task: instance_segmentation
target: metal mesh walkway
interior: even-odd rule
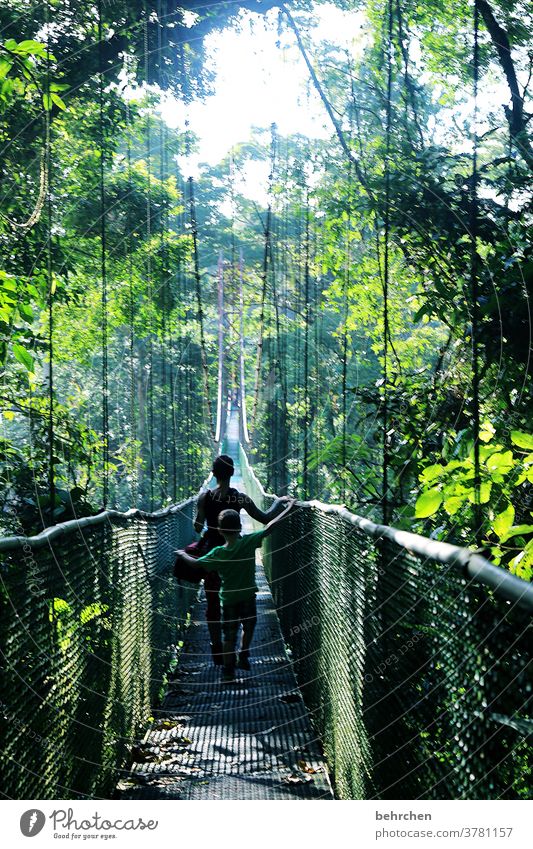
[[[333,799],[320,744],[297,685],[281,634],[279,622],[261,564],[258,559],[258,622],[251,650],[251,672],[240,671],[235,685],[222,685],[220,668],[214,667],[211,660],[203,591],[193,608],[192,619],[180,657],[176,677],[171,681],[161,710],[157,711],[154,729],[135,753],[137,759],[119,786],[121,798],[230,799]],[[235,485],[240,488],[241,480],[238,465],[238,425],[236,441],[233,417],[229,424],[227,449],[236,459]],[[243,513],[243,533],[253,530],[247,516]]]
[[[133,766],[131,775],[121,782],[121,798],[238,799],[327,799],[332,797],[319,742],[312,728],[286,653],[271,595],[261,570],[258,576],[258,624],[252,647],[251,672],[240,672],[236,683],[230,686],[220,684],[220,670],[211,663],[203,597],[193,607],[193,618],[180,659],[177,677],[171,682],[161,710],[157,712],[155,728],[138,751],[139,759]]]

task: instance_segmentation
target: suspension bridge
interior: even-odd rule
[[[191,156],[192,136],[188,119],[181,139],[155,113],[150,86],[165,92],[175,86],[188,109],[198,69],[180,4],[141,5],[138,20],[102,1],[74,27],[69,3],[60,29],[68,42],[78,31],[80,52],[90,46],[87,79],[78,83],[79,54],[72,52],[69,84],[61,83],[51,10],[46,2],[34,40],[6,41],[2,57],[14,152],[4,170],[15,175],[5,261],[5,356],[11,344],[14,388],[6,413],[16,441],[28,421],[29,443],[38,434],[35,513],[46,529],[30,537],[15,512],[8,519],[21,530],[0,539],[3,796],[18,799],[522,799],[530,796],[532,720],[531,633],[533,586],[475,551],[394,528],[392,469],[395,430],[394,385],[403,368],[394,345],[394,276],[408,270],[418,318],[432,320],[454,308],[453,328],[435,363],[423,345],[434,372],[426,398],[433,398],[452,335],[468,339],[454,382],[461,410],[447,419],[452,431],[461,419],[472,440],[472,532],[482,542],[481,384],[496,375],[482,368],[484,336],[517,337],[508,406],[497,406],[498,427],[524,391],[531,339],[520,347],[529,309],[515,244],[491,244],[487,231],[515,227],[526,181],[519,173],[498,218],[492,198],[507,158],[497,157],[487,193],[487,151],[477,127],[480,11],[509,73],[510,53],[488,3],[475,2],[471,57],[474,111],[469,138],[472,159],[441,167],[420,126],[401,14],[388,0],[381,43],[382,89],[360,111],[351,67],[350,127],[340,126],[289,10],[282,9],[346,158],[336,163],[324,207],[313,221],[311,190],[305,176],[308,145],[290,160],[286,139],[285,186],[280,190],[280,143],[272,124],[267,205],[240,244],[254,243],[249,280],[231,221],[231,262],[215,252],[202,265],[194,179],[180,172],[175,151]],[[302,499],[264,544],[257,563],[259,624],[252,647],[251,667],[225,688],[210,656],[203,590],[173,578],[175,551],[192,541],[201,461],[224,450],[235,458],[235,481],[265,511],[278,495],[301,486]],[[322,447],[320,408],[320,301],[329,285],[340,320],[323,332],[339,341],[338,392],[328,409],[330,442],[339,446],[341,472],[348,468],[351,306],[377,280],[361,322],[376,329],[366,339],[375,456],[369,504],[381,510],[382,524],[337,505],[313,500],[312,452]],[[99,310],[90,350],[74,380],[93,375],[69,409],[62,403],[70,391],[70,347],[60,339],[79,304],[76,323]],[[61,484],[81,479],[101,513],[58,523]],[[522,105],[511,71],[509,162],[521,151],[529,162]],[[421,140],[408,181],[394,162],[406,160],[396,108],[402,101]],[[38,145],[39,186],[33,212],[19,209],[24,157]],[[404,246],[419,225],[410,208],[422,195],[436,208],[426,239]],[[332,240],[322,252],[328,270],[321,285],[311,279],[329,203]],[[504,330],[499,301],[521,309],[520,332]],[[124,83],[149,86],[146,101],[136,105],[118,92]],[[357,125],[373,115],[379,127],[367,148]],[[486,278],[505,281],[487,291],[480,263],[484,255],[501,265],[487,266]],[[292,182],[299,202],[274,205]],[[20,366],[33,376],[19,404]],[[97,424],[80,413],[92,392]],[[75,107],[61,124],[64,88]],[[143,504],[147,509],[109,510],[116,503]],[[215,279],[218,313],[205,289]],[[253,314],[254,333],[246,336],[246,310]],[[43,385],[32,385],[38,358]],[[292,217],[293,243],[282,243]],[[18,131],[19,110],[31,139]],[[420,205],[416,212],[423,223],[431,210]],[[217,358],[210,342],[217,319]],[[7,461],[17,455],[6,439]],[[441,182],[456,186],[441,197]],[[114,458],[132,473],[121,476]],[[356,270],[354,242],[362,248]],[[451,213],[440,231],[442,210]]]
[[[533,586],[483,558],[478,552],[418,536],[352,513],[343,506],[302,500],[265,544],[257,564],[259,625],[252,648],[251,671],[243,671],[233,687],[223,687],[211,659],[202,591],[173,578],[175,551],[192,541],[196,494],[185,501],[155,512],[106,510],[99,514],[51,526],[35,537],[16,536],[0,539],[3,614],[0,629],[5,675],[2,793],[10,798],[311,799],[523,798],[527,788],[532,727],[527,711],[532,698],[530,644]],[[267,509],[273,501],[254,471],[246,402],[242,274],[225,279],[223,256],[218,265],[218,372],[216,411],[208,405],[204,413],[213,426],[213,452],[230,452],[236,464],[235,484],[249,494],[260,508]],[[209,397],[207,362],[202,339],[201,371]]]
[[[55,526],[32,538],[16,537],[0,539],[4,606],[1,629],[6,681],[3,710],[6,721],[3,741],[4,795],[16,798],[318,799],[349,798],[519,798],[529,751],[532,724],[524,718],[531,695],[529,640],[533,607],[533,587],[469,550],[375,524],[338,506],[301,501],[266,544],[259,564],[259,624],[252,650],[252,669],[225,689],[211,660],[202,593],[192,586],[179,586],[171,574],[175,550],[192,540],[195,496],[183,503],[155,513],[112,511]],[[241,435],[246,429],[242,408],[225,401],[232,393],[219,393],[219,419],[225,447],[236,459],[236,485],[246,490],[261,508],[272,502],[251,467]]]

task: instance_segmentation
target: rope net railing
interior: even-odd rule
[[[192,515],[195,499],[152,514],[134,510],[125,513],[111,512],[59,525],[32,538],[16,537],[0,539],[0,559],[2,612],[0,630],[4,682],[2,739],[3,795],[13,798],[56,798],[109,797],[115,786],[118,768],[124,764],[130,743],[145,728],[154,703],[162,693],[165,674],[182,636],[194,592],[178,586],[171,573],[175,550],[192,540]]]
[[[465,549],[374,524],[342,508],[312,502],[299,504],[264,546],[266,572],[300,687],[321,738],[339,798],[469,799],[530,798],[532,722],[528,717],[532,696],[531,664],[533,587]],[[247,492],[264,509],[273,498],[262,489],[242,450],[241,464]]]

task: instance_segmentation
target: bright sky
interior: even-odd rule
[[[245,12],[238,27],[215,34],[206,40],[211,68],[215,71],[216,93],[204,102],[190,104],[188,115],[192,131],[201,137],[196,163],[217,164],[236,143],[248,141],[252,126],[267,127],[274,121],[280,134],[301,133],[310,138],[325,138],[332,134],[332,129],[323,107],[308,77],[308,73],[295,41],[294,34],[289,30],[281,34],[281,49],[277,47],[277,11],[263,16]],[[317,27],[313,35],[314,42],[325,40],[356,56],[361,48],[364,19],[360,13],[344,12],[332,5],[323,5],[316,8],[315,15]],[[186,117],[184,105],[173,100],[163,107],[163,115],[170,126],[183,128]],[[254,184],[262,169],[256,163]],[[195,171],[195,163],[190,160],[187,172]]]

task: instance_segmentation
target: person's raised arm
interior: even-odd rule
[[[192,566],[198,567],[200,565],[197,558],[192,557],[183,549],[175,550],[176,558]]]
[[[241,505],[251,517],[251,518],[264,524],[268,523],[272,519],[279,513],[283,506],[285,504],[290,500],[288,496],[284,496],[275,499],[268,511],[262,511],[249,496],[243,494]]]
[[[263,538],[269,535],[277,524],[283,520],[287,514],[293,507],[296,501],[295,499],[289,499],[286,503],[286,505],[282,512],[268,523],[265,527],[262,532]]]
[[[197,502],[197,510],[196,517],[194,523],[194,529],[197,533],[201,533],[205,522],[205,503],[207,492],[204,492],[199,495]]]

